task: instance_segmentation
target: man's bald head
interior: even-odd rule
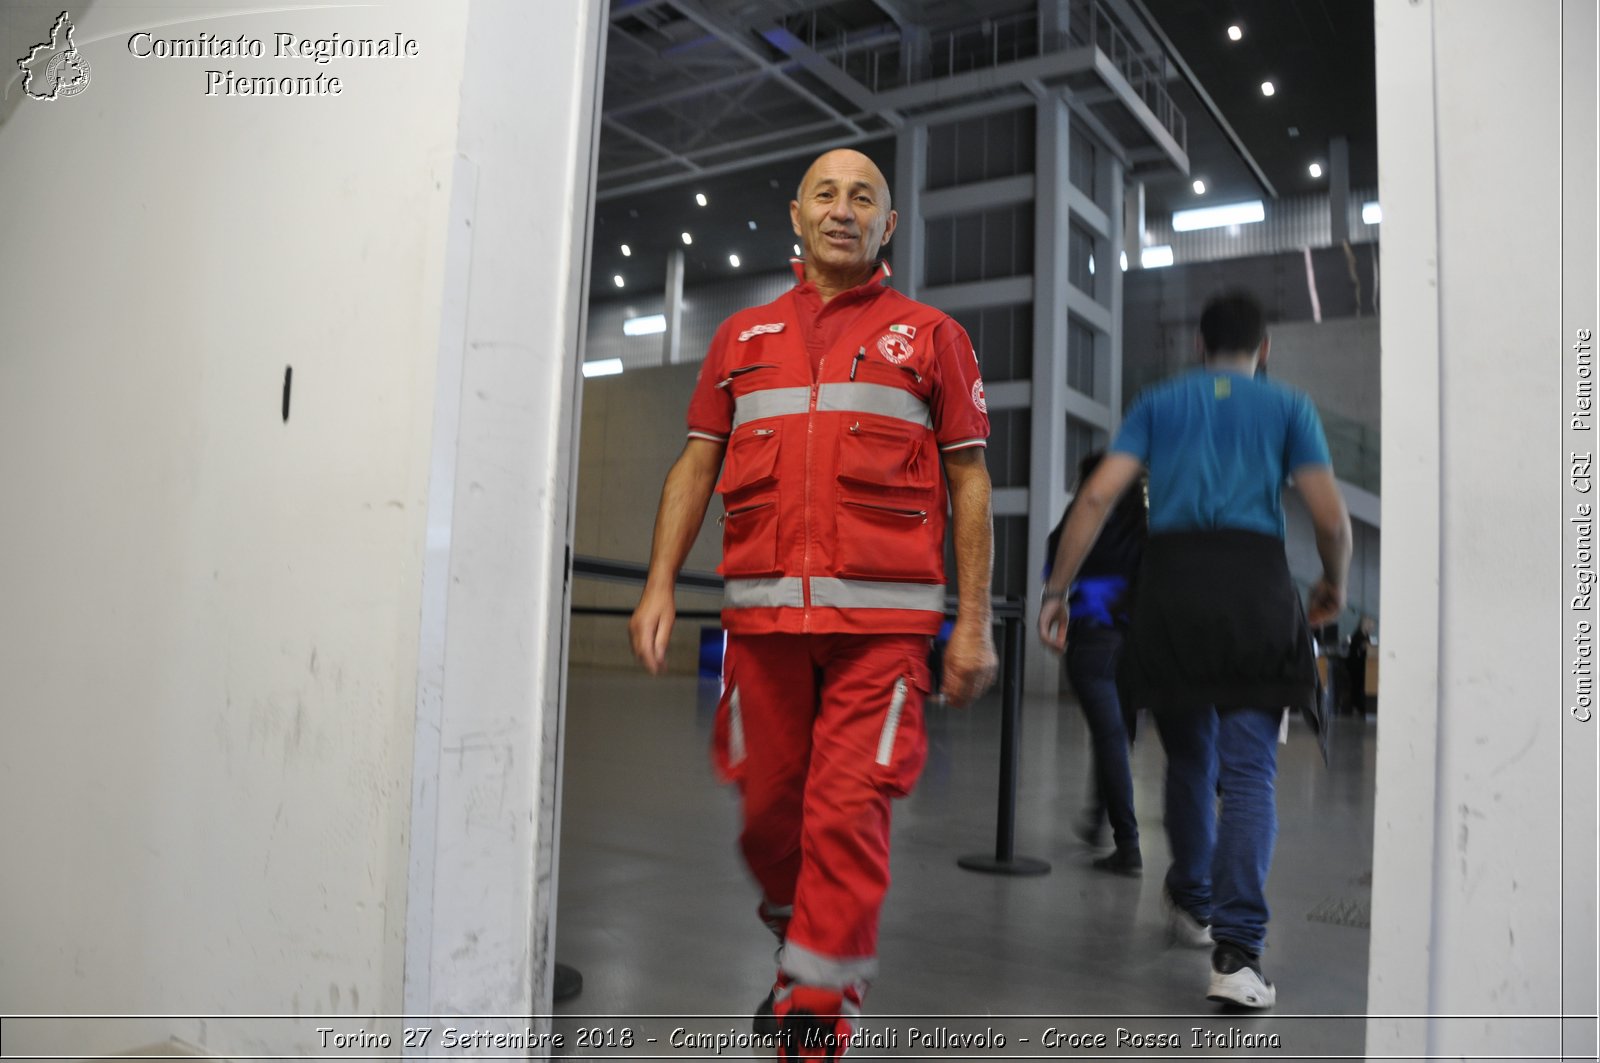
[[[867,156],[851,149],[838,149],[819,156],[806,171],[791,205],[791,220],[795,234],[800,237],[807,279],[814,283],[825,299],[869,279],[881,248],[890,238],[896,223],[886,179],[875,163]]]
[[[853,168],[872,175],[879,190],[884,211],[892,209],[891,194],[887,181],[879,168],[868,155],[852,149],[844,148],[830,150],[817,157],[803,174],[796,191],[796,200],[803,202],[808,182],[819,172],[830,172],[837,167]]]

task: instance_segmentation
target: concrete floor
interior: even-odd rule
[[[1209,953],[1167,947],[1159,884],[1169,857],[1159,815],[1163,754],[1147,717],[1133,759],[1146,877],[1126,880],[1090,868],[1094,855],[1067,829],[1087,794],[1087,731],[1072,701],[1032,696],[1024,702],[1014,851],[1052,864],[1042,877],[995,876],[960,869],[958,856],[995,852],[1000,700],[993,694],[966,712],[929,705],[930,756],[918,789],[895,809],[892,887],[882,919],[879,976],[869,996],[863,1028],[879,1040],[852,1050],[850,1058],[1121,1058],[1361,1056],[1364,1042],[1376,725],[1345,716],[1334,731],[1332,768],[1322,766],[1312,737],[1296,720],[1280,753],[1278,848],[1268,890],[1273,917],[1263,966],[1280,991],[1277,1008],[1264,1014],[1227,1012],[1204,999]],[[734,850],[739,816],[733,791],[715,785],[707,754],[716,688],[687,677],[653,679],[632,671],[573,670],[569,686],[556,957],[583,974],[583,992],[555,1007],[568,1056],[699,1058],[694,1047],[672,1043],[696,1034],[742,1034],[773,977],[773,939],[754,917],[757,895]],[[770,1052],[737,1044],[700,1053],[718,1058],[767,1058]],[[961,1045],[961,1036],[988,1032],[1006,1038],[1006,1045]],[[1138,1035],[1178,1038],[1176,1042],[1138,1044]],[[1090,1044],[1060,1044],[1070,1032]]]

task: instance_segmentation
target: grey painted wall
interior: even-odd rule
[[[654,519],[665,475],[685,444],[685,412],[699,369],[699,360],[692,364],[629,370],[620,375],[585,380],[581,428],[574,554],[647,564]],[[573,664],[636,668],[627,640],[627,617],[586,615],[573,612],[569,654]],[[574,582],[574,609],[593,606],[631,609],[637,603],[640,586],[578,577]],[[685,569],[712,571],[720,561],[720,504],[713,498],[700,535],[685,564]],[[717,620],[680,619],[673,635],[668,666],[677,673],[695,670],[700,626],[718,626]],[[679,610],[713,610],[719,607],[720,595],[680,590]]]

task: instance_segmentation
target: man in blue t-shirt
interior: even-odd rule
[[[1064,595],[1117,497],[1148,467],[1150,537],[1141,570],[1127,657],[1136,705],[1152,709],[1167,753],[1166,826],[1173,858],[1164,886],[1174,936],[1186,945],[1213,946],[1209,998],[1256,1008],[1272,1007],[1277,993],[1259,964],[1269,915],[1264,893],[1276,832],[1274,788],[1277,738],[1282,711],[1315,698],[1315,667],[1307,624],[1325,624],[1343,609],[1351,542],[1348,514],[1334,477],[1320,420],[1306,395],[1258,376],[1270,352],[1261,305],[1251,294],[1236,291],[1210,300],[1202,314],[1198,339],[1204,365],[1146,391],[1134,402],[1104,462],[1081,490],[1061,539],[1038,619],[1040,636],[1057,653],[1065,647],[1069,612]],[[1281,491],[1290,481],[1310,511],[1323,570],[1303,611],[1285,560]]]

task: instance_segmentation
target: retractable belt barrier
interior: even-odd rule
[[[991,598],[992,619],[1002,627],[1000,654],[1001,718],[999,786],[995,848],[993,855],[975,854],[959,857],[957,865],[969,870],[1008,875],[1041,875],[1051,871],[1048,862],[1015,854],[1015,826],[1017,773],[1020,745],[1020,716],[1025,643],[1023,629],[1025,614],[1023,601],[1015,597]],[[637,563],[575,555],[572,563],[574,576],[616,582],[644,584],[649,568]],[[720,575],[686,570],[678,575],[677,587],[705,591],[720,591],[723,585]],[[573,615],[630,616],[633,610],[613,607],[572,606]],[[720,619],[720,611],[705,610],[677,612],[679,618]],[[956,598],[946,598],[946,617],[955,618]]]

